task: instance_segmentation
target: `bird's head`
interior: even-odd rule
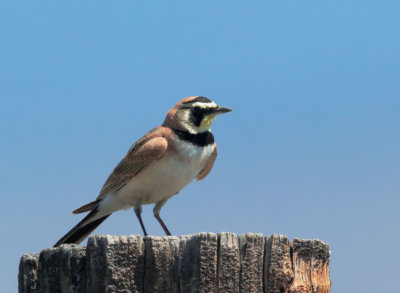
[[[209,99],[201,96],[186,97],[180,101],[168,112],[163,125],[181,130],[188,131],[193,134],[209,131],[216,116],[232,111],[230,108],[219,106],[216,103]]]

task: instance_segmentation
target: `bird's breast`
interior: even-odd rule
[[[171,149],[167,150],[165,154],[159,159],[153,162],[135,177],[123,188],[119,192],[118,197],[134,205],[136,201],[140,201],[144,204],[154,203],[162,200],[167,199],[175,194],[192,181],[199,173],[208,159],[213,153],[215,146],[214,144],[202,147],[197,146],[185,141],[176,141]]]

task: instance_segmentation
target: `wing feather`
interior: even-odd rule
[[[207,176],[210,172],[214,164],[215,160],[217,156],[217,147],[216,144],[213,152],[207,161],[202,169],[196,177],[196,181],[200,181],[207,177]]]
[[[152,130],[134,144],[125,156],[115,168],[106,181],[99,194],[98,199],[104,198],[106,195],[116,191],[123,187],[128,181],[139,174],[141,170],[142,170],[149,165],[155,160],[159,159],[165,152],[168,146],[167,140],[164,137],[164,133],[162,127],[159,127]]]

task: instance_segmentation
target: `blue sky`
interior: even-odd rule
[[[165,205],[161,214],[173,234],[180,235],[203,231],[260,232],[266,235],[277,233],[300,238],[319,238],[329,243],[332,251],[331,270],[332,292],[395,292],[398,287],[400,252],[394,246],[399,243],[400,171],[400,97],[399,88],[400,66],[400,5],[398,1],[185,1],[163,1],[147,3],[136,1],[70,1],[66,3],[47,1],[4,2],[0,3],[0,181],[2,205],[0,216],[2,263],[0,275],[3,292],[16,292],[19,257],[25,252],[37,252],[50,246],[82,217],[70,214],[72,210],[95,198],[108,175],[133,143],[146,132],[163,121],[166,112],[181,98],[192,95],[207,96],[222,105],[232,107],[234,111],[217,119],[213,127],[220,154],[207,180],[189,186]],[[114,214],[95,232],[118,235],[141,233],[140,227],[132,211]],[[164,235],[153,216],[150,205],[144,208],[144,220],[150,234]]]

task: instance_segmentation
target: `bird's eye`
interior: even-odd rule
[[[201,108],[197,106],[192,109],[196,112],[200,112],[201,110]]]

